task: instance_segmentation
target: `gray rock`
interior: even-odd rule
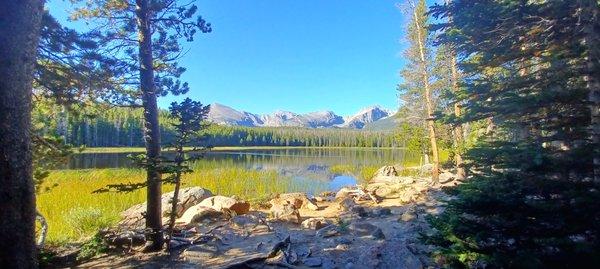
[[[358,215],[360,217],[366,217],[368,216],[368,212],[367,211],[364,207],[356,205],[357,206],[354,206],[350,209],[351,213]]]
[[[337,203],[339,209],[343,211],[347,211],[356,206],[357,206],[357,203],[350,197],[346,197]]]
[[[287,222],[295,223],[296,224],[300,224],[301,218],[298,210],[296,206],[289,201],[284,199],[276,198],[271,201],[272,206],[270,210],[270,214],[271,220]]]
[[[218,253],[218,248],[215,246],[208,244],[203,244],[201,245],[194,245],[186,249],[182,254],[182,255],[186,260],[191,261],[195,261],[200,262],[209,259],[214,258]]]
[[[337,268],[336,262],[330,259],[324,259],[323,258],[321,267],[324,269],[333,269]]]
[[[364,236],[371,235],[376,232],[376,230],[380,228],[368,222],[352,222],[348,227],[352,234],[358,236]]]
[[[391,209],[382,207],[377,207],[372,210],[372,215],[376,217],[381,217],[388,216],[392,214]]]
[[[326,238],[338,235],[340,234],[338,226],[332,224],[327,226],[326,226],[318,230],[317,231],[315,235],[318,237],[325,238]]]
[[[260,224],[260,220],[257,216],[250,215],[246,214],[248,215],[241,215],[235,216],[230,219],[230,221],[235,228],[242,229],[252,229],[259,225]]]
[[[317,217],[319,218],[311,218],[304,220],[301,224],[301,226],[305,229],[318,230],[332,223],[329,222],[329,221],[322,217]]]
[[[413,220],[417,217],[415,213],[409,210],[409,211],[404,212],[401,216],[399,220],[399,221],[408,222]]]
[[[310,267],[318,267],[322,265],[323,263],[321,258],[317,257],[308,257],[310,258],[305,258],[302,262],[305,266]]]
[[[180,190],[177,207],[177,217],[181,217],[187,209],[191,208],[191,207],[214,195],[209,190],[199,187],[191,187],[189,188],[184,188]],[[142,203],[133,206],[121,213],[123,219],[120,223],[121,226],[132,227],[143,227],[145,224],[145,220],[144,216],[146,211],[146,203]],[[162,217],[170,217],[170,213],[172,208],[171,203],[173,198],[174,192],[162,194],[161,199]]]
[[[398,172],[394,166],[384,166],[377,170],[373,177],[382,176],[398,176],[399,173]]]
[[[357,188],[343,187],[335,194],[335,200],[342,200],[351,196],[352,193],[356,192]]]
[[[378,228],[370,235],[374,238],[380,240],[384,240],[386,238],[383,232],[380,228]]]

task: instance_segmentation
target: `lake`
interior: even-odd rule
[[[207,152],[202,159],[196,161],[195,167],[203,167],[210,164],[211,168],[239,167],[250,170],[266,171],[274,171],[280,176],[303,182],[314,180],[321,183],[327,182],[327,189],[336,190],[346,185],[354,185],[365,176],[360,174],[361,169],[368,167],[378,167],[391,164],[418,165],[419,161],[419,155],[409,153],[402,149],[354,148],[283,148],[281,149],[257,149],[219,150]],[[66,167],[68,169],[132,168],[133,164],[127,156],[131,153],[82,153],[74,155]],[[173,155],[166,152],[166,156]]]

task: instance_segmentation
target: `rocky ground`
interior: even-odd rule
[[[136,250],[136,246],[143,244],[143,236],[134,232],[143,222],[140,218],[144,207],[139,205],[125,211],[121,229],[117,232],[107,233],[107,242],[121,250],[94,259],[78,266],[82,268],[108,267],[113,268],[429,268],[436,268],[435,264],[430,258],[431,247],[423,245],[418,239],[419,233],[428,233],[429,229],[425,217],[430,214],[435,215],[443,210],[445,200],[449,199],[438,186],[431,187],[427,178],[399,177],[394,167],[383,167],[366,186],[344,188],[336,193],[324,193],[315,197],[310,197],[303,193],[282,194],[275,197],[266,205],[253,205],[231,197],[213,196],[209,191],[199,188],[184,189],[178,213],[178,231],[169,245],[170,251],[158,253],[143,253]],[[164,194],[162,202],[167,203],[169,194]]]

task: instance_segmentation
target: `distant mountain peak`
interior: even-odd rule
[[[269,114],[260,115],[234,109],[228,106],[218,103],[213,103],[207,119],[217,124],[233,126],[260,127],[285,127],[328,128],[345,128],[362,129],[365,125],[390,116],[392,113],[378,105],[370,106],[362,109],[357,113],[351,116],[344,118],[329,110],[317,111],[304,114],[300,114],[289,111],[281,110],[277,110]]]

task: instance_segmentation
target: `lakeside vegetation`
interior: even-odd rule
[[[49,227],[48,239],[50,243],[57,244],[81,240],[92,235],[101,228],[113,226],[120,220],[119,213],[131,206],[146,201],[146,189],[141,189],[126,193],[116,192],[92,193],[111,184],[128,183],[139,183],[145,181],[146,173],[141,169],[127,168],[125,169],[95,169],[61,170],[52,171],[45,180],[42,187],[51,189],[38,195],[37,204],[38,208],[48,221]],[[215,194],[229,196],[234,195],[250,201],[264,200],[274,194],[295,191],[305,191],[317,193],[326,190],[326,182],[310,182],[293,180],[288,177],[280,176],[276,171],[262,170],[251,170],[240,167],[218,167],[213,164],[198,163],[193,167],[194,172],[183,176],[183,187],[198,186],[208,189]],[[173,191],[173,185],[167,184],[163,188],[163,192]]]

